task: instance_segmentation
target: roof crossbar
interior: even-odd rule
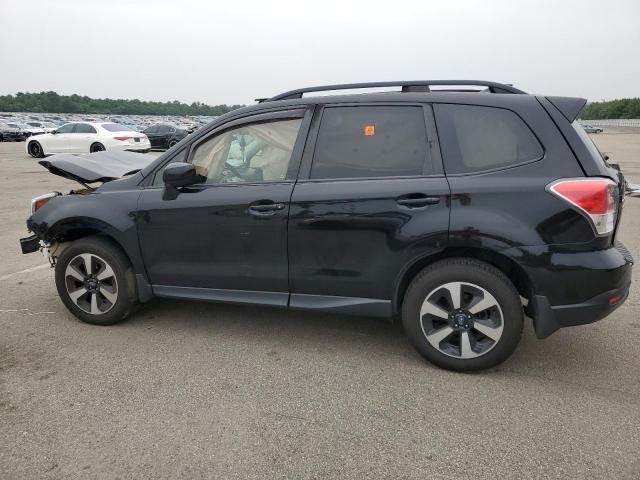
[[[429,92],[431,86],[482,86],[487,87],[488,92],[495,93],[526,94],[526,92],[519,90],[511,85],[487,81],[471,80],[421,80],[419,81],[395,81],[343,84],[328,85],[313,87],[309,87],[288,91],[277,95],[267,99],[258,99],[258,101],[272,101],[302,98],[303,94],[307,93],[327,91],[342,90],[362,89],[384,87],[402,87],[402,92]]]

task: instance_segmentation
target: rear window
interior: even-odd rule
[[[504,168],[540,159],[544,153],[543,147],[530,129],[519,116],[509,110],[493,107],[446,104],[436,104],[434,108],[439,136],[447,174],[462,174]]]
[[[329,107],[324,110],[317,141],[310,177],[316,179],[359,178],[403,176],[414,176],[433,173],[432,165],[426,166],[427,148],[426,130],[423,109],[419,107],[376,106],[364,107]]]
[[[106,123],[100,125],[106,130],[112,132],[116,132],[129,131],[132,129],[129,127],[118,124],[112,123]]]

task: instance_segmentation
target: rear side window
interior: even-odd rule
[[[463,174],[508,167],[540,159],[544,153],[542,146],[531,130],[518,115],[509,110],[498,108],[479,106],[444,104],[436,104],[434,108],[439,137],[447,174]]]
[[[433,166],[427,161],[427,137],[423,109],[419,107],[389,106],[331,107],[324,110],[319,131],[310,178],[317,179],[354,178],[408,176],[414,176],[433,173]]]
[[[74,133],[96,133],[96,131],[94,127],[90,125],[86,124],[76,124],[75,126]]]
[[[104,129],[110,132],[116,132],[129,131],[132,129],[129,127],[118,124],[112,123],[105,123],[101,125]]]

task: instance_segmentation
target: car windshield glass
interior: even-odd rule
[[[112,132],[116,132],[129,131],[132,129],[129,127],[113,123],[105,123],[100,125],[106,130]]]

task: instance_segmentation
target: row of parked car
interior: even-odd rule
[[[32,114],[0,113],[0,141],[23,141],[32,136],[51,132],[68,123],[114,123],[124,126],[129,130],[146,134],[149,129],[162,125],[167,127],[161,130],[163,134],[167,135],[170,129],[176,129],[173,133],[185,131],[188,135],[209,122],[216,117],[199,116],[189,117],[167,116],[108,116],[61,114]],[[163,146],[157,148],[167,148],[171,140],[157,139]],[[152,132],[155,137],[160,133],[156,127]]]
[[[140,132],[134,131],[128,126],[110,122],[70,122],[49,132],[36,134],[27,137],[25,148],[27,153],[36,159],[49,155],[63,153],[90,153],[107,150],[132,151],[145,153],[152,149],[169,149],[189,135],[190,131],[168,124],[155,124]]]

